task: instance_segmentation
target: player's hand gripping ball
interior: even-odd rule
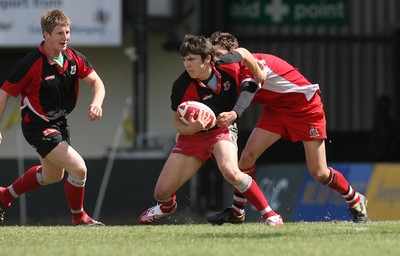
[[[207,114],[210,116],[211,120],[205,128],[204,130],[207,130],[212,128],[215,126],[217,119],[213,111],[206,105],[200,102],[194,101],[187,101],[180,104],[177,109],[177,112],[179,116],[181,121],[186,124],[188,124],[188,122],[190,115],[194,110],[195,112],[193,118],[196,120],[198,116],[199,111],[202,110]]]

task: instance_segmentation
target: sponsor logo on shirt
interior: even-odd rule
[[[207,100],[212,98],[213,96],[214,95],[211,94],[203,96],[203,100]]]
[[[53,133],[60,132],[56,129],[53,129],[49,128],[43,131],[43,133],[44,136],[47,136]]]
[[[55,75],[47,75],[45,78],[46,81],[50,80],[54,80],[55,79]]]

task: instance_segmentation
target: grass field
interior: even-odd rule
[[[112,226],[91,228],[85,227],[59,226],[8,226],[0,227],[0,249],[1,255],[30,255],[50,256],[60,255],[64,256],[92,255],[96,256],[107,255],[149,255],[202,255],[209,256],[216,255],[220,256],[245,255],[268,255],[275,256],[284,255],[317,256],[321,255],[360,256],[372,255],[377,256],[400,255],[400,222],[370,222],[366,224],[356,224],[349,222],[296,222],[294,223],[286,223],[281,227],[271,227],[258,223],[247,223],[240,225],[230,225],[214,226],[206,224],[168,225],[140,226]]]

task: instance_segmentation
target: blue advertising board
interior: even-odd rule
[[[347,205],[343,197],[333,190],[315,181],[310,175],[306,175],[305,180],[298,194],[298,199],[295,206],[291,220],[294,221],[321,221],[344,220],[351,220]],[[355,190],[363,194],[365,194],[373,169],[373,165],[369,163],[365,164],[332,164],[332,168],[339,170],[349,182]]]

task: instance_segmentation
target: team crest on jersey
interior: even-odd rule
[[[317,129],[312,126],[311,127],[309,133],[310,134],[310,138],[316,138],[320,136],[320,135]]]
[[[74,66],[71,66],[70,73],[71,75],[75,75],[76,73],[76,65],[72,65]]]
[[[231,85],[232,84],[228,81],[226,81],[223,85],[225,91],[228,91],[230,89]]]

